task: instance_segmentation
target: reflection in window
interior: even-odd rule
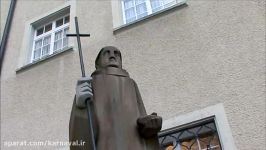
[[[161,147],[161,150],[219,150],[223,149],[221,148],[219,139],[216,127],[214,121],[210,121],[212,122],[205,122],[205,123],[190,127],[184,128],[180,130],[175,131],[173,130],[170,132],[160,133],[160,137],[159,139]]]

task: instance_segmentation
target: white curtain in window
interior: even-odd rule
[[[135,10],[134,7],[126,10],[125,11],[126,22],[130,22],[135,20],[136,18],[135,14]]]
[[[54,50],[54,51],[59,50],[62,48],[62,30],[60,30],[56,32],[55,35]]]
[[[128,9],[135,6],[134,1],[135,0],[124,0],[124,5],[125,9]]]
[[[136,19],[135,4],[135,0],[124,0],[124,4],[125,14],[126,21],[127,23],[135,20]]]
[[[163,0],[151,0],[151,5],[153,13],[154,12],[161,10],[163,7]]]
[[[136,4],[137,16],[139,18],[146,16],[148,14],[147,11],[146,3],[145,2],[137,5]]]
[[[48,35],[50,36],[44,37],[43,41],[42,56],[47,55],[49,54],[50,50],[51,36],[52,35]]]
[[[69,29],[68,27],[64,29],[64,33],[63,42],[63,47],[67,47],[68,45],[68,38],[66,36],[67,33],[68,35]]]
[[[35,41],[35,46],[33,59],[37,59],[40,58],[41,52],[42,43],[42,39]]]

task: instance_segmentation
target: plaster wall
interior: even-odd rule
[[[112,5],[110,1],[89,1],[81,0],[76,2],[76,14],[79,18],[80,32],[92,34],[90,38],[82,38],[83,52],[87,73],[94,71],[94,60],[101,47],[108,45],[117,46],[122,52],[124,68],[128,71],[133,79],[137,82],[148,113],[155,111],[166,120],[173,117],[202,109],[219,103],[223,104],[236,146],[239,150],[248,150],[252,149],[265,150],[265,109],[265,2],[261,0],[230,1],[224,0],[191,0],[186,3],[189,5],[176,8],[114,32],[113,31]],[[1,149],[14,149],[14,147],[5,147],[3,141],[43,141],[47,140],[56,141],[68,141],[68,124],[76,81],[80,76],[80,70],[78,56],[78,52],[74,50],[36,65],[26,70],[16,73],[20,54],[19,50],[22,43],[23,33],[25,26],[25,22],[50,10],[66,2],[62,0],[52,1],[18,0],[4,61],[1,80]],[[36,147],[19,147],[19,149],[35,149]],[[37,147],[39,149],[47,149],[47,147]]]

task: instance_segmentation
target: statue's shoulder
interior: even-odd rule
[[[112,75],[124,77],[129,77],[129,75],[127,71],[123,69],[112,67],[106,67],[108,68],[99,69],[95,70],[91,75],[92,76],[100,75],[101,74]]]

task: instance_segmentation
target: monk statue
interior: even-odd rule
[[[108,46],[101,49],[95,61],[96,70],[92,73],[91,77],[84,77],[78,80],[76,89],[76,93],[71,114],[69,128],[69,138],[70,142],[79,141],[83,141],[84,145],[71,145],[69,150],[92,150],[92,146],[91,139],[94,138],[97,150],[160,150],[157,133],[161,130],[162,124],[162,118],[155,113],[147,115],[143,102],[136,83],[133,79],[130,78],[128,72],[122,68],[122,57],[120,52],[116,47]],[[87,110],[87,103],[88,101],[92,114],[92,124],[94,135],[94,137],[90,136],[89,124]]]

